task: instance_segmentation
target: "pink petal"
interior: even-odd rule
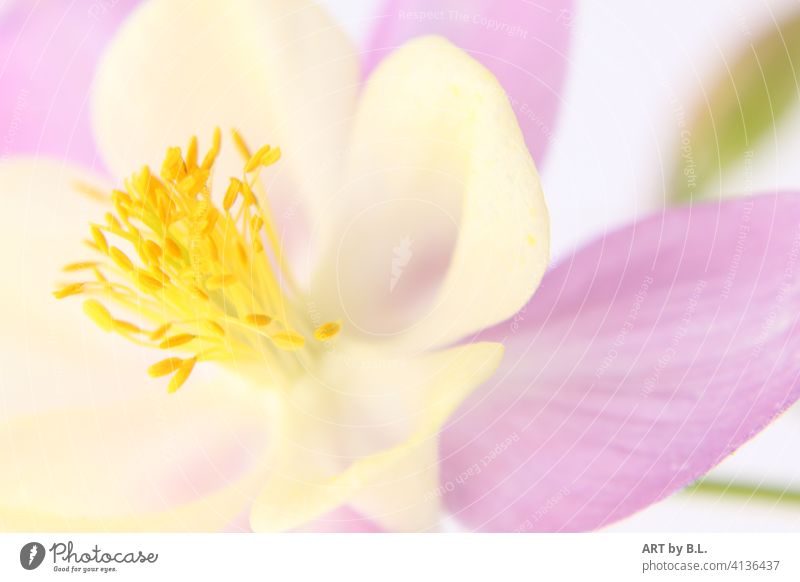
[[[83,163],[90,167],[100,167],[89,125],[89,89],[96,65],[106,44],[137,0],[86,3],[46,0],[39,2],[16,1],[0,18],[0,83],[3,87],[0,97],[0,134],[5,135],[2,145],[2,157],[17,154],[44,154]]]
[[[467,51],[493,72],[508,93],[533,157],[540,164],[552,137],[566,72],[573,4],[573,0],[541,0],[534,2],[522,0],[387,0],[384,10],[379,10],[374,32],[365,59],[365,73],[369,73],[386,54],[412,37],[428,34],[442,35]]]
[[[443,493],[447,507],[470,527],[481,530],[571,531],[597,528],[628,516],[697,479],[760,430],[800,397],[800,334],[797,329],[800,304],[800,194],[762,196],[671,210],[605,236],[549,272],[536,296],[516,319],[487,331],[480,339],[505,341],[507,355],[495,378],[460,409],[443,435]]]

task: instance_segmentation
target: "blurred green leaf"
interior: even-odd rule
[[[800,505],[800,492],[774,487],[728,482],[721,482],[708,479],[703,479],[685,488],[686,493],[699,493],[712,495],[716,497],[734,497],[749,500],[760,500],[773,503]]]
[[[675,202],[682,202],[718,193],[722,172],[733,165],[745,163],[760,140],[773,130],[793,107],[800,102],[800,12],[770,29],[745,48],[705,93],[706,97],[691,115],[681,134],[679,160],[672,191]]]

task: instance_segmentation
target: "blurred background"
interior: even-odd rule
[[[566,81],[561,94],[558,122],[549,131],[550,146],[545,159],[537,159],[551,212],[554,261],[605,231],[672,204],[738,194],[800,189],[800,3],[796,0],[676,0],[658,3],[629,0],[579,1],[559,18],[571,31]],[[795,408],[712,472],[701,488],[690,488],[613,527],[612,531],[737,531],[800,531],[800,409]],[[325,4],[362,47],[385,7],[382,0],[325,0]],[[0,158],[13,151],[14,124],[27,114],[24,95],[4,95],[0,101]],[[35,0],[0,0],[0,25],[14,3]],[[0,79],[10,56],[0,54]],[[112,0],[97,5],[115,5]]]

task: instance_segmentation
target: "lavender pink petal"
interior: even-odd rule
[[[442,440],[442,494],[448,508],[471,529],[511,531],[567,531],[595,529],[628,516],[697,479],[768,424],[800,396],[800,194],[783,194],[752,197],[672,210],[604,236],[553,269],[523,313],[485,333],[480,339],[501,340],[508,346],[505,360],[494,379],[465,403],[446,428]]]
[[[136,4],[136,0],[98,0],[86,2],[46,0],[31,2],[18,0],[0,14],[0,112],[0,158],[23,154],[46,155],[81,163],[98,169],[100,163],[89,126],[89,90],[96,66],[104,48],[124,18]]]

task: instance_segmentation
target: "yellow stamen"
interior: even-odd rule
[[[64,286],[60,289],[53,292],[53,294],[57,299],[61,299],[70,296],[82,293],[85,287],[85,283],[81,282],[79,283],[74,283],[68,284]]]
[[[236,276],[232,274],[223,274],[221,275],[215,275],[209,278],[206,282],[206,288],[210,290],[215,290],[235,284],[237,280]]]
[[[249,160],[252,156],[249,148],[240,134],[237,130],[233,129],[232,134],[233,140],[236,148],[240,154],[245,160]]]
[[[63,267],[63,272],[73,272],[83,270],[91,269],[97,266],[98,264],[97,262],[89,261],[82,262],[77,262],[69,264]]]
[[[235,178],[231,178],[230,183],[223,200],[223,207],[226,212],[229,211],[235,202],[238,195],[242,189],[242,184],[239,180]]]
[[[113,323],[114,330],[121,333],[126,333],[137,334],[142,333],[141,328],[129,322],[115,319]]]
[[[272,322],[272,318],[266,315],[262,314],[250,314],[245,317],[245,321],[253,325],[261,327],[267,326]]]
[[[340,323],[336,322],[330,322],[322,325],[317,328],[314,332],[314,336],[317,340],[322,341],[327,341],[333,338],[340,332],[341,328]]]
[[[150,334],[150,340],[157,341],[164,337],[171,327],[171,323],[165,323],[159,327]]]
[[[105,331],[112,331],[114,328],[114,320],[107,309],[97,301],[93,299],[89,299],[84,302],[83,307],[84,312],[102,329]]]
[[[152,377],[160,377],[171,374],[178,370],[183,361],[183,359],[176,357],[171,357],[160,361],[148,368],[148,374]]]
[[[290,351],[296,350],[302,348],[305,344],[305,339],[300,335],[295,332],[289,331],[275,333],[269,337],[277,347],[283,350]]]
[[[172,393],[185,383],[198,361],[213,361],[232,367],[245,360],[264,370],[266,385],[286,386],[323,353],[305,343],[308,336],[324,342],[339,334],[340,324],[333,322],[314,328],[307,313],[308,300],[298,289],[287,266],[265,189],[259,181],[260,171],[281,159],[281,149],[264,145],[253,154],[238,131],[233,131],[233,143],[244,159],[240,177],[231,177],[226,191],[213,193],[211,177],[222,146],[220,130],[216,129],[209,151],[200,160],[198,139],[191,137],[184,157],[179,147],[168,148],[159,173],[145,165],[108,196],[101,196],[110,206],[100,224],[91,224],[88,245],[96,254],[93,260],[69,263],[63,270],[68,273],[92,272],[93,280],[68,282],[52,292],[56,298],[85,295],[84,311],[102,330],[115,332],[137,344],[163,350],[176,348],[193,354],[189,359],[169,357],[149,367],[150,376],[172,375],[168,389]],[[134,315],[130,320],[116,319],[98,299],[110,302]]]
[[[125,271],[129,271],[133,269],[133,264],[131,260],[120,250],[116,247],[111,247],[110,250],[109,255],[116,264]]]
[[[162,349],[168,349],[180,346],[186,344],[190,342],[196,338],[196,336],[191,334],[186,333],[184,334],[180,334],[173,336],[171,336],[162,341],[158,346]]]
[[[91,225],[90,229],[93,240],[95,244],[101,252],[105,254],[108,253],[108,246],[107,241],[103,233],[97,225]]]
[[[173,393],[183,386],[190,375],[197,361],[197,358],[192,358],[183,361],[177,371],[173,376],[168,385],[167,389],[168,393]]]
[[[212,320],[203,320],[202,325],[210,332],[220,336],[224,336],[225,332],[224,328],[218,323]]]

